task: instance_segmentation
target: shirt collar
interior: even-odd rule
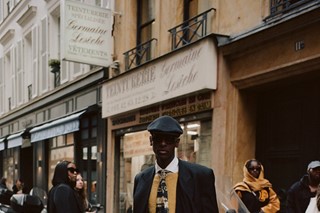
[[[173,173],[177,173],[179,169],[178,166],[178,162],[179,162],[177,157],[174,157],[172,161],[171,160],[170,164],[164,169]],[[163,169],[157,164],[157,160],[155,163],[155,172],[157,173],[161,170]]]

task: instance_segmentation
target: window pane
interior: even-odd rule
[[[83,129],[81,132],[81,139],[88,139],[89,137],[89,130],[87,129]]]
[[[96,160],[97,158],[97,146],[92,146],[91,149],[91,160]]]
[[[88,148],[87,147],[83,147],[83,160],[87,160],[88,158]]]
[[[81,121],[82,128],[87,128],[89,126],[89,122],[88,118],[83,118]]]
[[[97,137],[97,128],[95,127],[96,128],[92,128],[91,133],[91,137],[93,138]]]
[[[97,116],[93,116],[91,119],[91,124],[92,126],[96,126],[97,124]]]
[[[142,8],[141,21],[142,25],[146,23],[152,21],[150,20],[154,19],[154,0],[142,0],[141,3],[142,7],[141,10]]]

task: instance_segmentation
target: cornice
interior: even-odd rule
[[[29,6],[29,7],[21,16],[17,21],[18,24],[22,27],[23,27],[29,22],[31,21],[34,16],[35,16],[37,11],[37,7],[33,6]]]
[[[3,46],[5,45],[14,37],[15,31],[14,29],[9,29],[4,35],[0,37],[0,42]]]

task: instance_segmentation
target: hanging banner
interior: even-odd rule
[[[112,28],[113,18],[111,10],[95,6],[85,4],[78,1],[62,0],[61,3],[61,50],[62,60],[70,61],[107,67],[112,64],[112,53],[113,49],[112,34]]]

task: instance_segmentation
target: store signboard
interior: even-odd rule
[[[163,57],[158,60],[141,67],[131,72],[125,73],[104,83],[102,90],[103,103],[102,106],[104,118],[116,115],[125,112],[136,109],[191,93],[204,90],[212,90],[216,89],[217,81],[217,51],[212,39],[207,39],[189,46],[181,50]]]
[[[63,0],[61,6],[61,34],[61,50],[62,59],[64,60],[107,67],[112,64],[112,53],[113,49],[112,44],[112,32],[113,16],[111,10],[95,6],[84,4],[79,1]]]

